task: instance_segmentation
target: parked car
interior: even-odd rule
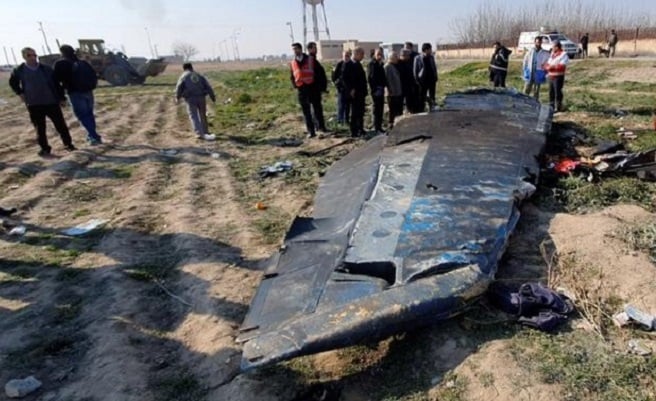
[[[535,37],[540,36],[542,39],[542,48],[549,51],[551,50],[553,42],[559,40],[564,50],[570,58],[576,58],[580,52],[579,46],[565,35],[557,31],[527,31],[520,34],[518,45],[518,53],[522,54],[529,49],[534,46],[534,41]]]

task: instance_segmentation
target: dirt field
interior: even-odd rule
[[[210,144],[195,141],[183,108],[174,104],[170,82],[118,89],[105,87],[97,91],[97,115],[99,130],[108,143],[94,148],[84,144],[84,132],[67,107],[65,111],[78,151],[67,154],[50,125],[48,131],[54,155],[45,159],[38,157],[35,136],[25,109],[6,88],[7,73],[0,74],[0,143],[0,207],[18,207],[18,215],[6,222],[26,225],[24,237],[0,233],[0,383],[34,374],[44,386],[25,400],[145,401],[150,400],[345,400],[571,400],[563,384],[541,380],[535,370],[519,363],[523,342],[534,338],[512,324],[489,322],[489,314],[469,315],[432,327],[375,343],[304,358],[249,374],[239,375],[240,348],[233,340],[260,278],[262,262],[277,246],[281,237],[267,237],[261,226],[261,212],[253,208],[253,200],[262,200],[282,217],[283,230],[294,215],[310,212],[312,193],[279,177],[265,182],[235,174],[240,166],[289,157],[300,149],[260,143],[251,146],[235,139],[221,126],[213,127],[220,139]],[[636,205],[619,205],[589,214],[567,214],[528,204],[501,268],[500,279],[548,281],[547,267],[539,246],[547,242],[560,255],[592,268],[605,284],[589,286],[656,314],[656,270],[647,253],[634,250],[614,234],[624,226],[656,221],[655,215]],[[298,114],[280,115],[270,129],[301,138],[303,127]],[[106,219],[106,225],[83,237],[66,237],[60,231],[93,219]],[[344,138],[328,138],[301,145],[301,150],[315,150],[341,142]],[[578,318],[571,324],[574,332],[591,333],[584,319]],[[654,74],[634,74],[631,80],[652,83]],[[331,153],[333,160],[358,143],[338,148]],[[212,81],[223,104],[222,82]],[[624,350],[624,342],[608,346]],[[180,72],[170,67],[171,80]],[[655,68],[640,66],[650,73]]]

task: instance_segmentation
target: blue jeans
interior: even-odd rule
[[[77,92],[69,93],[69,98],[75,115],[87,132],[87,139],[90,141],[95,141],[100,142],[101,138],[96,129],[96,124],[94,114],[94,99],[93,94],[90,90],[89,92]]]
[[[206,114],[206,99],[204,95],[201,97],[194,97],[186,98],[185,100],[187,107],[187,111],[194,130],[197,136],[200,136],[208,134],[208,124]]]
[[[337,96],[337,119],[338,123],[348,123],[350,120],[350,95],[343,90],[342,91],[338,91]]]

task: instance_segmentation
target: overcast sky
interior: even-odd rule
[[[45,42],[37,22],[41,21],[51,49],[56,50],[55,38],[62,43],[76,44],[78,38],[104,38],[107,46],[114,49],[124,48],[129,56],[151,56],[148,34],[159,55],[172,54],[172,44],[177,41],[187,42],[196,46],[200,52],[197,58],[225,57],[227,43],[230,59],[233,55],[230,37],[237,32],[238,48],[242,58],[273,54],[289,53],[290,31],[286,22],[291,21],[296,41],[302,41],[302,0],[191,0],[187,1],[159,0],[0,0],[0,46],[6,47],[11,61],[11,47],[20,58],[19,49],[29,45],[42,54]],[[465,16],[483,0],[324,0],[332,39],[352,38],[390,42],[406,41],[444,43],[455,38],[448,30],[454,18]],[[599,2],[656,14],[656,0],[596,0]],[[6,62],[4,54],[0,52],[0,65]],[[319,14],[322,29],[324,15]]]

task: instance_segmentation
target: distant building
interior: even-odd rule
[[[328,60],[337,60],[342,58],[342,52],[344,48],[343,46],[345,42],[344,40],[321,40],[317,42],[317,57],[319,61]]]
[[[385,60],[389,57],[389,53],[393,51],[398,52],[396,53],[400,55],[401,50],[404,48],[404,43],[391,43],[387,42],[389,43],[383,43],[379,46],[383,48],[384,56]]]
[[[374,50],[378,49],[381,45],[381,42],[369,42],[354,40],[349,40],[343,43],[343,50],[351,50],[351,51],[357,47],[362,47],[365,53],[365,57],[369,57],[370,53]]]

